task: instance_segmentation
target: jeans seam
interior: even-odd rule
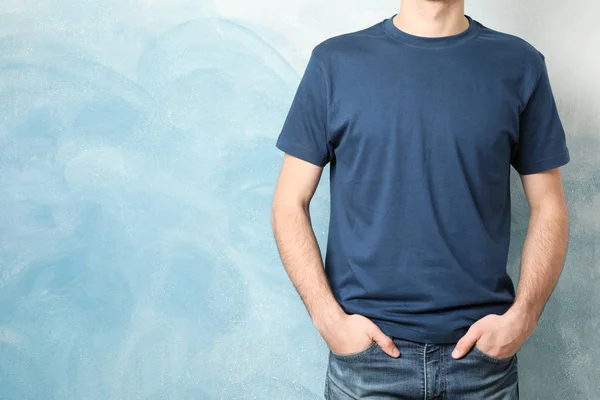
[[[445,354],[446,346],[442,344],[441,347],[441,355],[442,375],[442,398],[445,397],[446,389],[446,371],[445,358]]]
[[[423,348],[423,360],[424,380],[424,400],[427,400],[427,372],[426,359],[426,355],[427,343],[426,343]]]

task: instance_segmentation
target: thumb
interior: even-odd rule
[[[470,350],[480,337],[481,335],[474,326],[472,326],[467,332],[457,343],[452,353],[452,357],[456,359],[460,358]]]
[[[381,347],[384,352],[393,357],[399,357],[400,351],[395,344],[392,339],[381,331],[378,327],[374,327],[371,336],[374,341]]]

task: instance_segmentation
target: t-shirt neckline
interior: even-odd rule
[[[412,46],[428,48],[440,48],[451,47],[465,42],[475,37],[479,30],[479,24],[468,15],[464,15],[469,21],[469,25],[467,29],[457,34],[447,36],[435,37],[427,37],[410,34],[401,30],[393,23],[393,19],[397,14],[397,13],[382,21],[382,25],[384,30],[391,38],[402,42]]]

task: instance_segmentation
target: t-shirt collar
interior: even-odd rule
[[[395,14],[390,17],[382,21],[383,28],[390,37],[394,39],[416,47],[442,48],[449,47],[466,42],[476,36],[479,30],[479,23],[466,14],[465,16],[469,21],[469,25],[467,29],[457,34],[453,35],[437,37],[427,37],[410,34],[401,30],[393,23],[393,18],[398,14]]]

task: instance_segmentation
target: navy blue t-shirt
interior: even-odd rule
[[[457,35],[432,38],[411,35],[397,28],[389,17],[371,27],[325,39],[313,49],[276,144],[278,149],[321,167],[330,164],[330,218],[325,261],[325,270],[336,299],[347,313],[365,315],[390,336],[431,343],[456,343],[475,321],[490,313],[503,314],[514,301],[515,289],[507,270],[511,215],[510,180],[511,165],[519,174],[531,174],[565,165],[570,159],[564,132],[555,103],[543,55],[523,39],[491,29],[468,16],[470,27]]]

